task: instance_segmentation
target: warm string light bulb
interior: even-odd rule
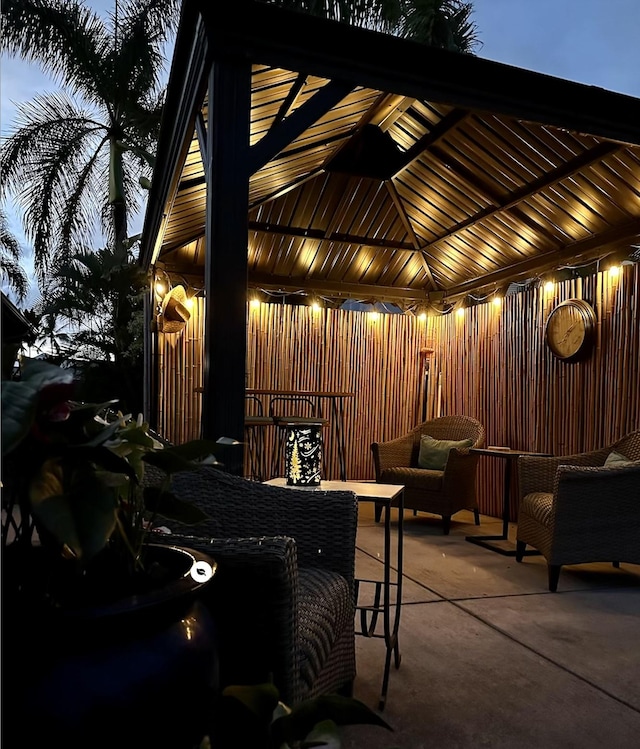
[[[612,277],[618,277],[621,271],[621,266],[618,265],[614,265],[609,268],[609,276]]]
[[[259,299],[254,297],[250,301],[250,307],[253,309],[257,309],[260,305],[260,301]]]
[[[374,322],[378,320],[379,316],[379,313],[376,311],[372,311],[368,313],[369,315],[370,320]]]
[[[501,297],[497,296],[496,296],[492,299],[492,303],[494,307],[500,307],[502,303],[502,301]]]
[[[544,285],[544,291],[547,293],[551,293],[554,289],[554,283],[551,281],[547,281]]]
[[[463,307],[459,307],[456,311],[457,316],[460,318],[464,317],[465,311]]]
[[[424,311],[419,314],[419,318],[421,321],[425,321],[427,319],[427,315]]]

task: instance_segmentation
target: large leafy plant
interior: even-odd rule
[[[144,555],[150,535],[164,518],[190,524],[198,523],[206,516],[195,507],[179,500],[169,491],[170,475],[177,471],[193,469],[203,462],[214,463],[218,442],[197,440],[177,446],[163,446],[150,432],[145,421],[115,411],[117,400],[96,404],[81,403],[73,399],[76,384],[72,371],[36,359],[24,359],[21,364],[19,378],[2,381],[2,442],[4,498],[10,512],[18,506],[23,525],[31,519],[38,542],[82,574],[97,558],[114,560],[130,575],[144,570]],[[21,540],[31,544],[31,534],[22,532]],[[153,472],[155,481],[150,481],[145,471]]]
[[[390,725],[380,716],[356,698],[336,694],[320,695],[304,701],[293,707],[288,706],[281,701],[277,687],[271,683],[254,685],[234,685],[226,687],[221,693],[217,707],[213,735],[198,749],[212,749],[216,746],[244,746],[254,749],[302,749],[314,747],[326,747],[336,749],[342,745],[340,727],[349,725],[362,724],[374,725],[393,731]]]

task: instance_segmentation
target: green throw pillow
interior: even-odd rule
[[[605,461],[604,466],[608,466],[625,464],[634,462],[630,460],[630,459],[623,455],[614,451],[612,451],[607,457]]]
[[[439,440],[434,438],[429,435],[421,435],[420,446],[418,460],[418,467],[433,470],[444,470],[448,457],[449,453],[452,448],[467,448],[473,446],[473,440],[469,438],[464,440],[455,441],[451,440]]]

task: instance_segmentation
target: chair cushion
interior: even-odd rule
[[[519,512],[527,515],[544,526],[548,527],[550,525],[553,502],[553,493],[534,492],[525,496],[522,500]]]
[[[410,467],[392,467],[384,470],[381,474],[380,480],[382,483],[397,484],[401,484],[408,488],[415,488],[430,491],[441,491],[442,487],[444,471],[440,470],[433,470]]]
[[[446,465],[450,450],[454,448],[463,449],[473,446],[473,439],[455,440],[436,439],[427,434],[421,435],[418,459],[418,468],[444,471]]]
[[[634,462],[629,458],[613,450],[607,457],[604,463],[604,466],[607,467],[614,465],[623,465],[630,464]]]
[[[348,584],[343,576],[330,571],[316,568],[299,568],[299,626],[301,658],[301,677],[310,689],[327,660],[336,642],[347,626],[353,625],[355,611]]]

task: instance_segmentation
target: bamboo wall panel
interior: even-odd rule
[[[375,320],[366,312],[325,309],[316,311],[305,305],[262,304],[247,311],[247,388],[341,391],[354,392],[354,398],[345,401],[345,420],[347,477],[354,479],[373,479],[370,443],[395,438],[422,420],[423,400],[426,394],[426,417],[464,412],[479,419],[487,430],[487,444],[558,454],[569,454],[606,445],[628,432],[640,428],[640,265],[625,266],[617,280],[606,272],[557,284],[551,294],[538,287],[505,296],[501,308],[488,303],[466,308],[463,318],[453,314],[429,317],[425,322],[411,315],[381,315]],[[159,337],[160,390],[158,423],[169,440],[180,441],[198,436],[203,345],[203,302],[200,298],[183,333]],[[543,341],[546,317],[555,305],[570,297],[581,297],[593,304],[597,317],[597,340],[593,354],[585,361],[569,364],[553,358]],[[501,516],[503,461],[481,458],[478,487],[481,512]],[[339,477],[336,451],[326,431],[326,478]],[[425,379],[425,353],[427,348],[434,348],[428,359],[430,375]],[[270,451],[276,437],[266,440]]]

